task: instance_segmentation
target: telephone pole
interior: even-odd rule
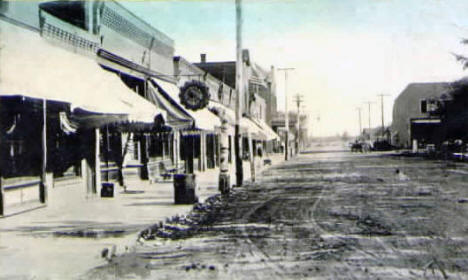
[[[295,97],[294,101],[296,102],[297,106],[297,112],[296,131],[296,151],[299,152],[300,146],[300,140],[301,136],[300,129],[300,106],[303,101],[304,103],[303,96],[304,95],[296,94]]]
[[[384,124],[384,98],[385,96],[389,96],[390,95],[381,94],[377,95],[380,97],[381,105],[381,113],[382,129],[382,138],[384,138],[385,131]]]
[[[288,90],[287,85],[288,75],[288,71],[292,71],[296,68],[279,68],[276,70],[280,71],[284,71],[285,75],[285,86],[284,84],[285,92],[285,129],[286,133],[285,138],[285,160],[289,159],[289,133],[289,123],[288,104],[288,100],[287,96]]]
[[[364,103],[368,105],[368,126],[369,132],[368,130],[369,136],[369,140],[371,140],[371,104],[373,104],[373,102],[368,101],[370,102],[366,102]]]
[[[236,94],[236,104],[235,139],[235,152],[236,174],[236,185],[240,187],[243,183],[243,170],[241,154],[241,144],[240,123],[242,116],[242,99],[244,95],[244,87],[243,80],[244,82],[243,72],[242,45],[242,19],[241,0],[236,0],[235,5],[236,3]]]
[[[362,131],[362,123],[361,114],[362,108],[358,107],[356,109],[358,110],[359,116],[359,135],[361,135]]]

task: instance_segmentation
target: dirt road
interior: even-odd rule
[[[132,277],[156,279],[307,279],[468,279],[468,189],[466,185],[468,178],[468,166],[460,163],[422,160],[417,158],[397,157],[387,154],[352,154],[348,152],[322,152],[305,154],[266,171],[260,181],[235,189],[229,197],[214,197],[204,205],[198,205],[188,217],[176,217],[142,232],[141,244],[122,255],[114,256],[106,251],[110,263],[90,271],[82,278],[109,279]]]

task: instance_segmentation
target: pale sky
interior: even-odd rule
[[[357,135],[359,128],[357,107],[362,107],[363,128],[368,126],[368,107],[363,103],[369,101],[375,102],[371,108],[371,125],[376,126],[381,124],[380,104],[376,94],[389,94],[385,99],[385,123],[390,124],[393,101],[409,82],[429,82],[452,81],[466,75],[451,53],[468,54],[468,47],[460,44],[461,38],[468,38],[468,1],[461,0],[252,0],[243,2],[244,22],[243,47],[250,49],[251,59],[268,69],[272,64],[276,67],[293,67],[297,69],[289,74],[288,91],[289,108],[293,109],[293,96],[298,93],[304,96],[306,110],[315,120],[310,122],[310,130],[313,136],[334,135],[346,131]],[[235,60],[235,0],[205,1],[153,1],[121,2],[130,10],[175,40],[177,54],[198,63],[201,53],[207,53],[207,61],[222,61]],[[278,110],[284,110],[284,74],[278,72]],[[320,122],[315,121],[320,114]]]

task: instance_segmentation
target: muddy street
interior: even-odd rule
[[[466,183],[468,176],[468,166],[461,163],[423,160],[419,158],[399,157],[386,153],[358,154],[337,151],[306,153],[265,171],[259,181],[235,189],[228,197],[214,196],[201,205],[196,205],[189,215],[158,222],[140,233],[138,245],[117,256],[104,249],[103,257],[108,259],[108,264],[94,269],[84,275],[83,279],[110,279],[130,277],[158,279],[249,279],[282,278],[303,279],[468,279],[468,222],[467,218],[468,194]]]

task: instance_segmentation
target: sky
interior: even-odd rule
[[[381,124],[381,104],[377,94],[384,94],[384,124],[391,124],[393,101],[410,82],[430,82],[453,81],[466,75],[460,64],[455,61],[453,53],[468,54],[468,45],[464,46],[459,42],[464,38],[468,38],[468,1],[463,0],[244,0],[242,4],[243,18],[243,48],[249,48],[251,59],[267,69],[272,65],[278,68],[289,67],[296,69],[288,74],[288,108],[296,110],[293,100],[295,94],[304,95],[304,111],[310,116],[309,131],[313,136],[323,136],[341,134],[345,131],[354,136],[359,132],[358,107],[362,107],[362,127],[368,127],[369,111],[365,102],[371,102],[370,118],[372,128]],[[235,0],[225,0],[157,0],[122,2],[124,6],[159,30],[165,33],[175,41],[176,53],[195,63],[200,60],[200,53],[207,53],[207,61],[224,61],[235,60]],[[276,77],[277,83],[278,110],[283,111],[285,102],[284,73],[278,72]]]

